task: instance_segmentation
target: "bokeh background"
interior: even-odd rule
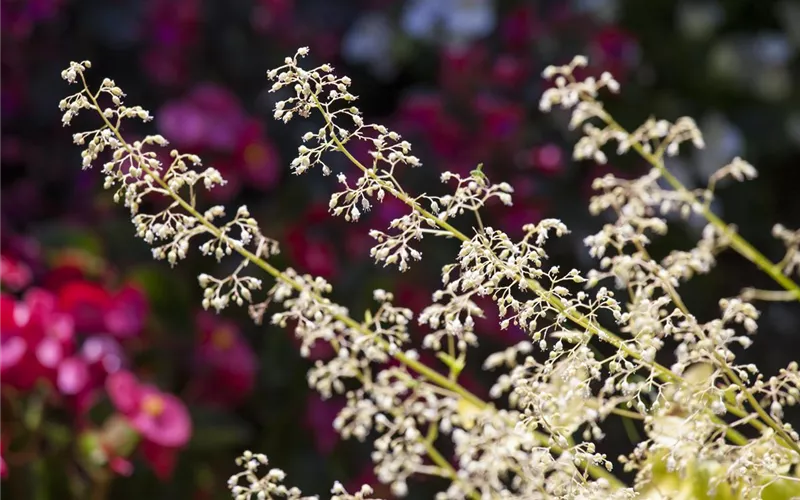
[[[673,120],[686,114],[696,118],[706,136],[707,150],[683,155],[669,166],[689,186],[699,186],[715,169],[741,154],[761,171],[758,180],[721,189],[715,209],[775,261],[782,257],[781,246],[769,236],[772,223],[800,226],[800,4],[787,0],[89,0],[2,0],[2,235],[2,353],[2,493],[5,498],[227,498],[226,480],[236,469],[232,461],[244,448],[264,452],[308,493],[325,493],[333,481],[374,483],[366,445],[340,441],[330,424],[342,400],[323,401],[307,389],[304,376],[310,362],[300,358],[291,332],[251,323],[243,312],[230,308],[220,316],[201,312],[198,273],[225,273],[212,261],[194,256],[173,269],[152,260],[146,244],[136,239],[125,210],[113,204],[96,170],[81,171],[79,151],[61,124],[58,101],[73,92],[59,76],[70,60],[91,59],[93,84],[109,76],[128,93],[127,103],[144,105],[157,119],[144,127],[125,126],[129,139],[157,130],[184,152],[195,152],[226,175],[230,184],[209,196],[208,203],[247,204],[267,235],[282,242],[279,264],[329,278],[340,301],[356,312],[368,306],[373,287],[392,289],[401,304],[420,311],[437,285],[438,269],[452,258],[456,247],[440,241],[424,247],[426,259],[404,275],[377,270],[368,257],[368,227],[383,227],[404,208],[389,200],[356,225],[326,215],[333,180],[317,174],[291,177],[288,167],[308,123],[275,123],[266,72],[301,46],[310,46],[309,65],[329,62],[352,78],[362,112],[408,138],[426,166],[406,179],[411,190],[436,189],[440,171],[468,172],[481,162],[490,178],[510,182],[516,189],[514,208],[489,207],[489,223],[517,235],[522,225],[546,217],[562,217],[575,232],[553,247],[553,259],[566,266],[591,267],[580,240],[601,225],[586,209],[591,178],[609,171],[633,177],[647,168],[638,158],[613,158],[604,166],[570,161],[575,134],[565,131],[563,115],[543,116],[536,107],[544,86],[538,75],[547,64],[568,62],[577,52],[589,56],[593,71],[611,70],[624,89],[607,103],[620,122],[633,129],[651,114]],[[765,304],[761,334],[745,356],[770,374],[798,357],[800,312],[795,304]],[[744,285],[775,287],[750,264],[726,252],[714,273],[697,279],[684,293],[698,317],[711,318],[719,297],[736,295]],[[128,383],[145,384],[170,416],[137,440],[119,421]],[[499,331],[488,303],[486,320],[478,326],[484,353],[522,339],[521,331]],[[679,222],[655,252],[692,246],[701,224]],[[612,420],[604,450],[613,456],[626,451],[637,431]],[[464,383],[483,396],[492,380],[475,370],[465,374]],[[412,488],[412,498],[428,497],[424,482]],[[83,117],[74,126],[91,126],[95,117]],[[330,356],[322,347],[313,356]]]

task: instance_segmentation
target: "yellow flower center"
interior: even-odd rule
[[[219,328],[212,333],[211,340],[213,346],[220,350],[227,350],[231,348],[235,342],[235,338],[233,332],[228,328]]]
[[[157,395],[149,394],[144,397],[142,404],[142,409],[147,413],[152,416],[156,417],[160,415],[164,410],[165,405],[163,399]]]
[[[246,147],[244,154],[244,158],[247,165],[251,167],[254,166],[260,166],[261,162],[263,162],[267,155],[266,149],[260,144],[255,143]]]

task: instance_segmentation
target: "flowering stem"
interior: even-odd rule
[[[652,166],[657,169],[671,186],[686,197],[693,207],[701,207],[700,212],[703,217],[723,234],[730,238],[732,248],[763,271],[786,290],[792,294],[796,300],[800,301],[800,285],[784,274],[779,266],[772,262],[736,232],[723,220],[715,214],[704,204],[700,203],[697,199],[664,165],[663,158],[646,151],[640,142],[634,141],[632,145],[633,149]],[[607,113],[603,112],[599,116],[607,125],[621,133],[629,136],[628,132]]]
[[[582,314],[568,310],[561,300],[548,292],[535,280],[516,275],[517,281],[524,280],[527,284],[537,295],[546,300],[564,316],[587,331],[597,336],[603,341],[609,343],[630,357],[651,368],[662,381],[683,384],[684,380],[666,367],[656,362],[649,362],[643,359],[641,355],[627,347],[620,337],[592,321]],[[340,152],[346,156],[352,163],[378,183],[388,192],[403,202],[411,208],[449,233],[449,235],[463,242],[470,241],[466,235],[447,222],[424,209],[413,199],[403,192],[396,189],[392,184],[385,182],[353,156],[336,135],[333,123],[316,97],[312,96],[317,107],[331,130],[331,136]],[[741,445],[746,444],[747,439],[737,431],[728,427],[727,435],[732,442]],[[714,414],[713,419],[719,422],[723,421]],[[500,265],[505,264],[498,259]]]
[[[456,382],[401,352],[395,352],[392,356],[399,362],[428,380],[458,395],[477,408],[483,410],[489,408],[488,404]],[[178,204],[201,223],[214,236],[221,239],[227,239],[220,229],[201,214],[166,182],[158,173],[142,162],[139,167],[148,175]],[[232,248],[243,257],[257,266],[277,280],[284,282],[299,292],[305,291],[302,284],[289,277],[263,259],[239,245],[231,244]],[[79,75],[93,106],[107,126],[130,154],[133,150],[124,138],[118,128],[104,115],[96,98],[89,90],[82,71]],[[625,484],[604,469],[587,463],[586,468],[593,477],[606,479],[613,488],[624,488]],[[349,316],[333,313],[333,317],[364,335],[371,336],[372,332]],[[548,440],[547,436],[537,434],[537,438],[546,445]],[[390,346],[385,340],[377,339],[388,352]],[[443,227],[452,233],[457,230],[445,222]],[[322,303],[323,298],[314,294],[314,299]],[[434,216],[426,212],[430,218]],[[432,454],[431,459],[436,460]]]

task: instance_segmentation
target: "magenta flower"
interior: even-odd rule
[[[80,348],[80,356],[86,363],[89,368],[91,377],[95,384],[104,384],[107,376],[120,370],[126,365],[126,356],[120,344],[115,338],[108,336],[101,335],[86,338]]]
[[[109,306],[104,315],[104,322],[107,331],[114,336],[121,339],[131,338],[139,335],[144,327],[145,322],[149,312],[149,306],[146,295],[138,288],[132,285],[126,285],[110,298]]]
[[[199,333],[199,342],[195,352],[196,370],[195,382],[199,385],[199,396],[204,402],[226,406],[238,404],[250,394],[254,386],[258,363],[255,353],[243,337],[237,325],[230,321],[220,319],[215,315],[202,311],[197,318]]]
[[[231,152],[235,148],[245,117],[238,100],[229,90],[211,83],[197,85],[185,98],[166,104],[157,115],[157,124],[162,134],[177,146],[182,148],[209,149],[222,152]]]
[[[130,372],[125,370],[120,370],[108,376],[105,383],[106,391],[113,404],[120,413],[124,415],[129,415],[135,413],[138,409],[141,397],[138,379]]]
[[[112,402],[119,412],[125,417],[129,424],[147,440],[161,446],[172,448],[179,448],[185,445],[191,436],[192,426],[188,411],[182,401],[175,396],[161,391],[153,385],[147,384],[141,384],[133,374],[123,369],[107,377],[106,390]]]
[[[263,125],[259,120],[252,119],[245,122],[237,139],[236,150],[234,161],[241,168],[241,175],[248,184],[256,189],[267,190],[275,187],[280,179],[282,164],[274,147],[267,139],[264,134]]]
[[[32,278],[31,270],[27,265],[20,261],[4,255],[0,255],[0,283],[8,287],[13,290],[19,291],[30,285]]]
[[[555,144],[551,143],[547,143],[540,146],[534,147],[530,152],[529,161],[531,166],[540,171],[547,174],[553,174],[561,172],[565,165],[567,159],[562,148]]]
[[[0,478],[5,479],[8,477],[8,468],[3,456],[5,452],[5,446],[6,440],[0,436]]]
[[[71,318],[55,310],[55,298],[48,292],[38,289],[31,289],[25,295],[23,301],[16,301],[7,295],[2,297],[2,318],[0,318],[0,341],[2,345],[2,353],[0,357],[0,375],[3,383],[27,391],[39,380],[45,380],[55,384],[58,367],[62,360],[71,355],[74,349],[74,330]]]

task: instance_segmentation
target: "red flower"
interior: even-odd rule
[[[48,292],[37,289],[31,289],[26,294],[23,301],[17,302],[7,296],[2,297],[2,313],[0,339],[2,343],[2,354],[0,354],[0,370],[3,383],[24,390],[30,389],[39,379],[55,383],[58,366],[74,350],[74,330],[71,318],[55,310],[55,298]]]
[[[499,31],[506,47],[512,50],[523,51],[528,48],[533,41],[541,34],[542,30],[541,24],[534,11],[534,7],[529,5],[522,5],[510,11],[502,22]]]
[[[59,290],[58,295],[59,309],[70,315],[73,319],[77,330],[84,333],[99,333],[105,331],[105,316],[111,305],[111,298],[107,290],[96,283],[82,280],[69,282]]]
[[[59,308],[73,317],[77,331],[84,333],[98,333],[105,332],[122,339],[134,337],[141,332],[148,313],[148,305],[145,295],[137,288],[128,284],[113,295],[100,285],[89,281],[81,280],[69,282],[59,290]]]
[[[163,481],[170,479],[173,473],[177,461],[178,449],[173,447],[168,447],[162,446],[150,441],[145,440],[141,444],[139,448],[145,460],[153,470],[156,476]]]
[[[195,352],[195,358],[197,371],[196,380],[200,387],[200,396],[205,402],[223,405],[237,405],[251,393],[254,386],[258,363],[255,353],[245,340],[236,324],[230,321],[220,319],[213,314],[203,311],[197,316],[197,323],[200,335],[199,342]]]

